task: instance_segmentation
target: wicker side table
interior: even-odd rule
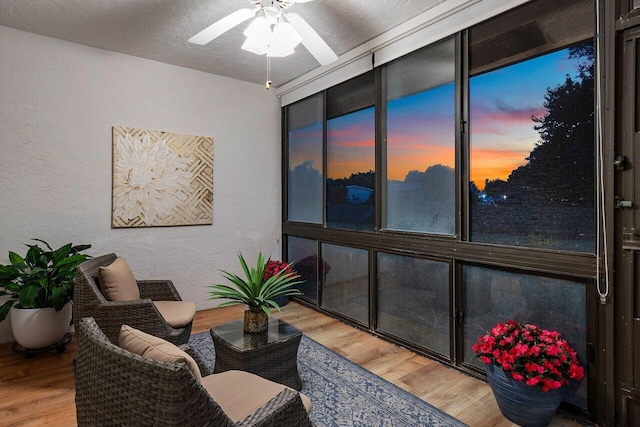
[[[239,320],[212,327],[210,331],[215,349],[215,359],[214,374],[230,370],[241,370],[253,373],[262,377],[288,386],[296,390],[301,390],[301,383],[297,368],[297,354],[302,332],[291,325],[276,318],[269,318],[269,331],[258,334],[248,334],[243,331],[243,320]]]

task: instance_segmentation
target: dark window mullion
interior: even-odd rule
[[[317,306],[322,308],[323,298],[324,276],[324,269],[320,267],[323,266],[323,255],[321,249],[321,242],[318,240],[316,243],[316,252],[317,256],[316,257],[317,261],[316,272],[317,299]]]
[[[460,241],[470,241],[469,184],[470,180],[469,173],[469,155],[470,151],[469,126],[470,119],[469,114],[469,92],[468,53],[468,31],[463,31],[456,39],[456,59],[458,63],[456,67],[456,112],[457,118],[456,122],[458,127],[456,134],[460,137],[456,147],[456,187],[459,191],[457,195],[457,225],[456,229],[457,237]]]
[[[289,166],[289,156],[288,152],[289,148],[288,134],[289,136],[288,127],[288,112],[290,107],[283,107],[281,110],[281,119],[282,139],[281,137],[282,145],[282,162],[281,169],[282,183],[281,187],[282,195],[281,202],[282,200],[282,224],[286,223],[288,219],[289,191],[288,187],[289,181],[289,176],[288,172]],[[283,255],[284,253],[285,245],[284,241],[287,239],[283,239],[282,245]]]
[[[323,220],[322,224],[325,229],[327,226],[327,93],[326,89],[323,93],[323,102],[322,117],[323,115],[322,136],[323,140],[322,142],[323,146],[322,150],[323,166],[322,176],[323,186]]]
[[[376,196],[375,209],[375,230],[379,231],[386,227],[386,209],[385,211],[387,193],[386,188],[387,173],[386,154],[387,117],[386,100],[386,80],[384,77],[384,69],[377,68],[375,71],[375,87],[376,91],[375,106],[376,133],[375,137],[376,159],[375,163],[376,171],[376,185],[375,192]]]

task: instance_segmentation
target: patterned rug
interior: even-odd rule
[[[309,338],[303,335],[298,354],[298,368],[302,383],[302,392],[309,397],[313,405],[310,417],[316,427],[371,427],[450,426],[461,427],[465,424],[396,386],[366,370]],[[189,342],[213,368],[216,353],[209,332],[192,335]]]

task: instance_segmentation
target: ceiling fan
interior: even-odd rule
[[[269,57],[283,57],[293,53],[296,46],[301,42],[321,65],[326,65],[335,61],[339,58],[328,45],[318,34],[300,15],[293,13],[284,14],[284,11],[296,3],[304,3],[312,0],[249,0],[256,8],[242,8],[221,19],[190,38],[189,42],[200,45],[207,44],[229,30],[254,17],[253,21],[243,33],[247,38],[241,49]]]

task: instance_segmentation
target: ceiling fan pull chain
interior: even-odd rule
[[[270,57],[267,53],[266,57],[267,59],[267,77],[265,85],[266,90],[269,90],[272,83],[270,79]]]

